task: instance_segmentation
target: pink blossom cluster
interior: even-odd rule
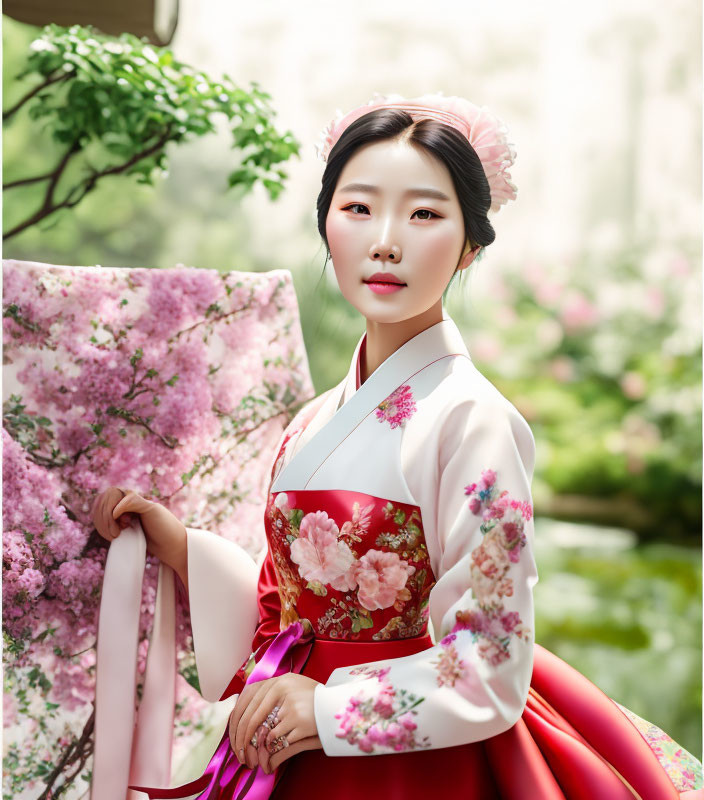
[[[524,528],[526,523],[532,519],[533,515],[532,505],[529,501],[513,499],[505,489],[499,493],[496,483],[496,474],[493,469],[482,470],[480,481],[465,486],[465,494],[470,496],[469,507],[473,514],[482,516],[481,530],[484,535],[498,525],[502,531],[504,547],[508,553],[509,560],[514,563],[518,562],[521,548],[526,546],[527,540]]]
[[[512,635],[528,642],[531,630],[524,625],[517,611],[506,611],[502,606],[496,609],[472,609],[456,612],[456,622],[452,629],[453,632],[467,630],[472,633],[473,641],[478,642],[478,655],[494,667],[510,658],[510,641]]]
[[[350,698],[345,710],[334,715],[340,722],[335,735],[339,738],[343,738],[366,753],[374,753],[376,747],[386,747],[398,752],[411,750],[430,746],[427,736],[421,741],[416,738],[417,723],[414,718],[418,713],[413,709],[422,702],[424,698],[416,698],[413,694],[403,692],[398,696],[392,684],[383,679],[389,669],[379,671],[379,690],[373,697],[364,697],[361,693]]]
[[[5,379],[12,385],[3,420],[3,631],[10,644],[3,652],[7,684],[56,704],[66,713],[88,709],[94,698],[96,622],[108,543],[93,530],[92,509],[95,496],[110,486],[126,486],[169,507],[187,525],[210,529],[238,543],[254,555],[261,546],[268,454],[291,416],[289,409],[313,394],[290,272],[229,273],[182,267],[171,270],[64,267],[8,260],[3,263]],[[158,560],[148,555],[142,597],[138,674],[143,674],[147,641],[154,613]],[[192,656],[188,609],[183,598],[177,604],[177,644],[181,666]],[[10,703],[13,726],[36,711]],[[198,704],[181,705],[185,722],[201,713]],[[56,739],[50,763],[58,764],[63,745]]]
[[[380,403],[375,412],[377,419],[381,422],[389,422],[391,429],[396,428],[403,424],[405,420],[410,419],[417,409],[410,386],[406,384],[399,387]]]
[[[392,606],[403,591],[409,578],[415,571],[415,567],[399,557],[397,553],[373,549],[367,550],[361,558],[357,559],[346,542],[340,540],[340,531],[334,520],[324,511],[315,511],[304,515],[301,521],[298,536],[290,545],[291,560],[298,565],[299,575],[308,582],[317,581],[339,591],[356,591],[359,604],[367,610],[383,609]]]
[[[438,686],[447,685],[451,687],[455,686],[456,681],[464,676],[466,664],[460,657],[454,643],[456,639],[456,634],[452,633],[444,637],[439,644],[442,646],[437,659],[431,663],[436,667],[438,674],[436,678]]]

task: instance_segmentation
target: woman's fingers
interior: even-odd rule
[[[115,505],[112,511],[113,519],[117,519],[121,514],[125,513],[130,505],[131,495],[126,495]]]
[[[119,528],[109,512],[109,505],[104,498],[100,512],[102,519],[102,532],[103,536],[111,541],[115,539],[119,534]]]
[[[256,684],[251,684],[244,686],[230,715],[228,723],[229,729],[229,737],[232,748],[240,762],[245,762],[244,744],[239,744],[237,738],[239,720],[247,707],[249,700],[260,687]]]
[[[243,752],[252,735],[245,737],[247,725],[258,704],[257,699],[267,692],[266,680],[254,684],[246,685],[240,695],[230,718],[231,732],[235,730],[235,736],[230,737],[232,742],[234,737],[233,751],[240,760],[246,759],[248,755]]]
[[[134,523],[134,517],[146,512],[153,504],[132,491],[118,490],[122,492],[123,496],[113,508],[111,516],[112,520],[111,528],[115,531],[114,536],[119,535],[120,531],[125,528]]]
[[[104,493],[102,493],[97,495],[93,503],[91,514],[92,520],[95,527],[99,534],[104,538],[110,538],[109,533],[109,523],[107,523],[105,518]]]
[[[269,773],[273,771],[271,764],[271,759],[279,752],[292,746],[306,738],[300,728],[296,727],[291,728],[291,723],[281,722],[271,730],[264,728],[262,733],[262,726],[258,730],[259,736],[257,752],[257,756],[259,765],[265,773]],[[278,741],[280,736],[285,736],[285,741]],[[275,735],[271,737],[275,730]]]
[[[113,541],[120,533],[123,528],[130,523],[130,517],[118,515],[126,513],[126,509],[123,505],[117,515],[113,513],[127,493],[117,487],[112,487],[96,496],[92,506],[91,515],[93,523],[99,534],[108,541]]]
[[[282,704],[282,707],[278,714],[280,722],[269,731],[267,737],[267,746],[271,749],[274,745],[274,740],[284,735],[290,745],[302,738],[303,738],[302,732],[297,726],[297,721],[291,715],[291,711],[287,712]]]
[[[264,723],[272,709],[277,705],[277,699],[278,695],[270,683],[268,687],[263,687],[264,691],[256,696],[249,706],[239,723],[238,730],[244,728],[244,741],[249,742],[259,727]],[[248,767],[253,768],[257,762],[255,758],[252,762],[248,762]],[[257,737],[257,745],[259,742],[259,737]]]

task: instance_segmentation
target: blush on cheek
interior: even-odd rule
[[[442,230],[438,230],[436,234],[427,236],[424,241],[424,246],[433,250],[438,260],[452,260],[456,253],[462,246],[461,232],[457,232],[452,228],[448,227]]]
[[[334,214],[329,214],[326,221],[326,234],[328,241],[329,248],[333,253],[337,250],[343,249],[351,244],[352,240],[351,233],[345,224],[340,222]]]

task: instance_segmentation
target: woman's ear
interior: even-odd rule
[[[478,253],[481,248],[478,244],[475,248],[467,250],[467,251],[461,258],[461,260],[456,270],[461,270],[467,268],[472,262]],[[467,246],[469,247],[469,243]]]

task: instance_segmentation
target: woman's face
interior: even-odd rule
[[[343,296],[369,320],[383,323],[398,322],[421,314],[437,304],[440,308],[442,295],[457,267],[464,268],[470,264],[477,251],[467,251],[462,213],[450,174],[445,165],[430,154],[403,141],[387,140],[362,146],[348,161],[339,176],[326,219],[326,233],[337,280]],[[377,273],[386,273],[386,279],[402,285],[394,290],[388,283],[379,284],[369,280]]]

